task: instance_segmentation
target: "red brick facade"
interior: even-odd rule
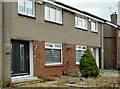
[[[45,42],[41,41],[42,42],[36,41],[34,41],[33,44],[34,60],[33,58],[34,62],[34,75],[38,77],[41,77],[46,74],[48,75],[55,76],[60,76],[65,70],[65,72],[69,72],[71,73],[76,72],[78,71],[78,67],[76,65],[76,50],[75,45],[69,44],[71,45],[65,44],[63,44],[62,47],[62,64],[56,65],[45,65]]]

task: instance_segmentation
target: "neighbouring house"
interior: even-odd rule
[[[120,59],[120,46],[118,45],[120,45],[119,41],[120,43],[120,38],[119,40],[120,35],[119,31],[120,29],[118,27],[106,24],[104,24],[104,32],[103,30],[104,34],[104,68],[107,69],[116,69],[117,68],[117,64]],[[111,22],[115,24],[117,24],[117,14],[115,13],[114,12],[111,16]]]
[[[78,70],[79,60],[81,56],[87,48],[91,50],[93,54],[93,55],[96,59],[97,66],[101,69],[104,69],[104,35],[104,26],[105,24],[114,28],[118,28],[118,25],[112,23],[106,20],[86,12],[77,9],[56,1],[46,0],[39,0],[35,2],[34,0],[18,0],[18,2],[3,2],[0,0],[0,81],[14,81],[22,79],[33,79],[37,77],[41,77],[46,74],[49,75],[60,76],[61,74],[66,72],[71,73],[76,73],[80,70]]]

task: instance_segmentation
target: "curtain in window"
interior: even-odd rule
[[[61,49],[46,49],[45,52],[45,60],[46,64],[53,63],[61,63]]]

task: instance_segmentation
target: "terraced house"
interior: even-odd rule
[[[103,24],[106,24],[114,26],[111,22],[105,20],[89,13],[85,12],[56,1],[55,2],[50,0],[40,0],[36,1],[32,0],[19,0],[15,2],[10,1],[12,2],[0,2],[0,80],[3,81],[14,81],[22,79],[30,79],[38,77],[40,77],[45,74],[52,75],[60,76],[61,74],[66,72],[71,73],[75,73],[79,72],[78,68],[79,60],[84,51],[88,48],[92,51],[93,54],[96,59],[97,66],[102,69],[104,68],[104,60],[103,29]]]

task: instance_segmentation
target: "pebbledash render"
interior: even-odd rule
[[[79,62],[79,60],[81,56],[87,48],[91,50],[93,55],[96,59],[97,66],[101,69],[104,69],[104,40],[103,38],[104,24],[111,26],[117,30],[118,26],[114,24],[101,18],[86,12],[77,9],[56,1],[44,0],[40,0],[36,1],[32,0],[19,0],[15,2],[4,2],[0,1],[0,81],[11,81],[31,79],[37,78],[41,77],[45,75],[58,76],[62,75],[64,73],[77,73],[79,72],[78,68]]]

